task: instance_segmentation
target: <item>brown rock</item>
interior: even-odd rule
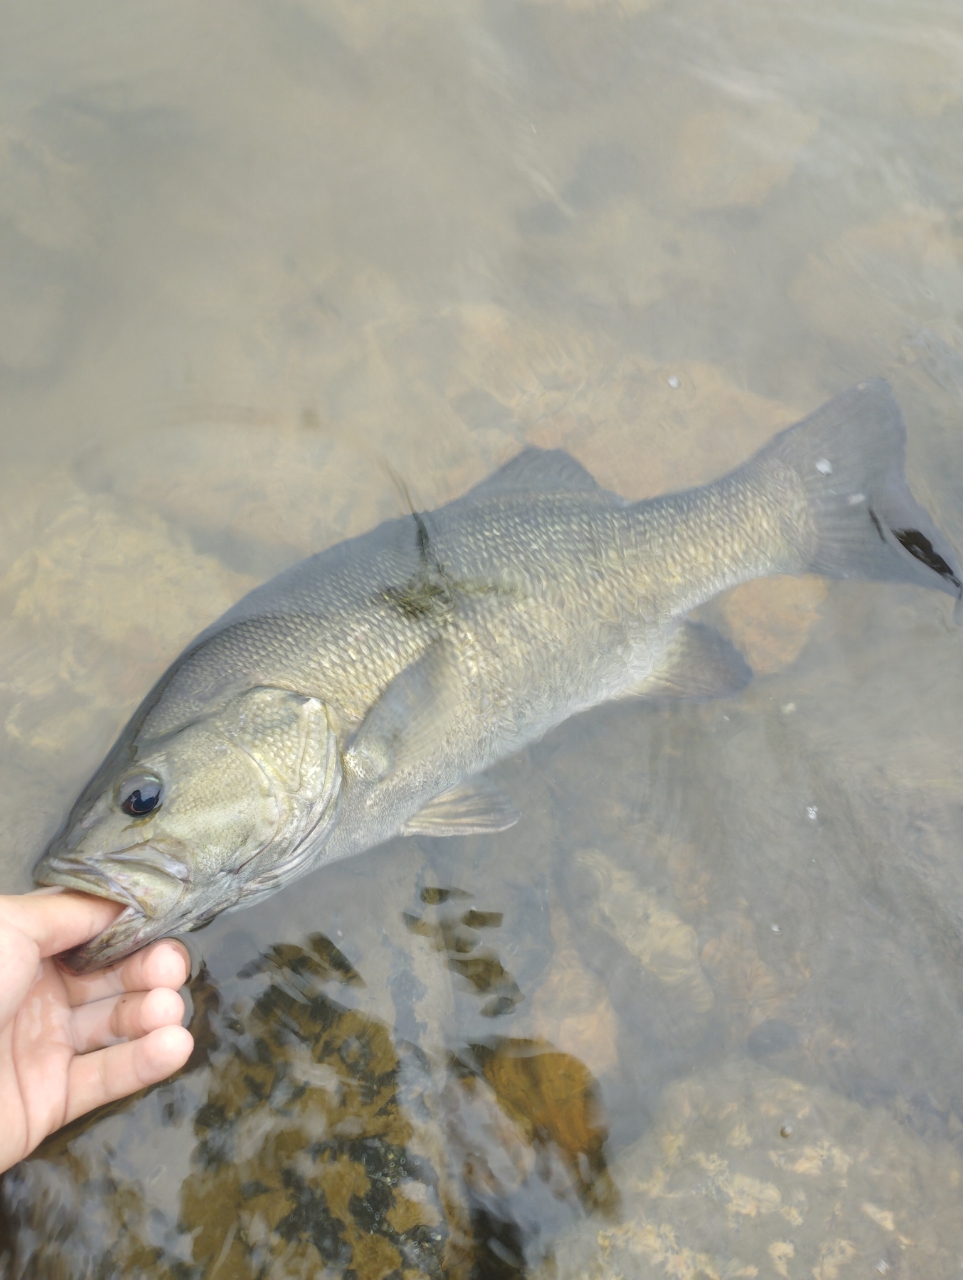
[[[944,211],[914,204],[886,213],[877,223],[848,229],[821,250],[811,254],[790,287],[789,295],[821,332],[838,341],[870,343],[892,350],[906,336],[907,316],[912,316],[916,326],[937,325],[956,316],[963,287],[963,243]]]
[[[685,205],[699,209],[759,205],[778,187],[786,183],[794,171],[799,154],[818,130],[818,117],[800,112],[784,102],[770,101],[759,106],[721,107],[685,117],[676,138],[677,161],[670,181],[676,197]]]
[[[605,984],[585,967],[574,943],[571,924],[563,910],[556,905],[552,910],[552,932],[555,948],[549,968],[541,983],[528,1002],[527,1012],[535,1035],[554,1044],[564,1052],[580,1060],[597,1076],[617,1066],[617,1019]]]
[[[454,403],[467,396],[484,395],[514,419],[531,444],[569,450],[602,485],[634,500],[709,482],[740,464],[780,429],[804,416],[799,410],[736,387],[718,367],[693,361],[667,366],[620,355],[609,343],[593,341],[578,331],[556,323],[529,324],[495,306],[466,309],[461,315],[461,346],[448,396]],[[765,625],[760,624],[759,646],[785,653],[789,639],[764,637]],[[803,620],[774,618],[774,626],[790,633],[801,631]],[[517,450],[509,443],[500,460]]]
[[[209,556],[199,555],[158,516],[124,508],[108,495],[89,496],[64,477],[52,477],[32,498],[37,514],[31,546],[10,563],[0,582],[0,668],[12,705],[5,719],[7,734],[20,744],[41,751],[60,751],[89,726],[92,715],[101,714],[118,726],[155,679],[191,638],[254,584]],[[49,487],[58,497],[57,512],[51,512],[45,496]]]
[[[761,958],[756,945],[753,924],[746,916],[732,914],[721,932],[707,941],[701,949],[701,962],[726,1003],[727,1023],[740,1037],[748,1036],[755,1027],[778,1016],[784,1009],[786,1001],[796,992],[781,985],[776,975]]]
[[[490,1046],[473,1046],[479,1073],[463,1076],[451,1092],[455,1142],[465,1151],[466,1182],[477,1190],[507,1197],[537,1170],[545,1177],[544,1163],[560,1156],[566,1174],[562,1181],[549,1175],[561,1199],[572,1193],[588,1208],[611,1213],[618,1198],[607,1172],[604,1147],[608,1135],[594,1077],[581,1061],[545,1042],[506,1038]]]
[[[757,579],[740,585],[724,595],[719,604],[734,643],[742,652],[755,674],[767,674],[782,670],[792,664],[805,646],[810,630],[820,617],[820,609],[828,590],[825,579],[811,575],[799,577],[780,576],[775,578]]]

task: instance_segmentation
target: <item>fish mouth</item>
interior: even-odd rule
[[[36,884],[43,886],[60,886],[80,892],[118,902],[130,909],[139,911],[146,916],[146,912],[134,902],[132,894],[102,869],[79,859],[67,857],[50,857],[40,864],[35,874]]]
[[[58,963],[70,972],[78,974],[101,968],[118,961],[157,938],[176,931],[182,913],[176,910],[191,881],[190,867],[166,849],[148,845],[138,845],[112,854],[109,859],[84,858],[64,852],[50,852],[36,867],[34,879],[39,885],[55,885],[119,903],[124,909],[102,932],[80,946],[58,956]]]

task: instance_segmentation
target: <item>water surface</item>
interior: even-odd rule
[[[27,889],[34,860],[143,692],[190,638],[260,579],[406,508],[395,476],[425,509],[460,493],[527,443],[567,447],[606,485],[634,498],[710,480],[838,390],[869,375],[890,377],[908,417],[910,483],[963,549],[963,22],[955,0],[740,0],[491,0],[305,0],[68,4],[4,4],[0,119],[0,866],[4,891]],[[949,598],[912,588],[803,579],[749,583],[704,610],[744,651],[757,677],[738,697],[706,704],[614,705],[577,718],[493,772],[524,817],[499,837],[400,841],[331,867],[195,936],[205,964],[192,987],[197,1053],[180,1077],[71,1126],[3,1179],[2,1267],[13,1277],[529,1277],[956,1276],[963,1265],[963,662]]]

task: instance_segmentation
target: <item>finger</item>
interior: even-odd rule
[[[119,1099],[166,1078],[185,1064],[192,1050],[193,1038],[186,1029],[178,1026],[167,1026],[153,1031],[142,1038],[75,1057],[69,1067],[65,1123],[105,1103]]]
[[[0,1106],[0,1123],[6,1123],[7,1114],[13,1111],[18,1088],[31,1139],[30,1146],[63,1123],[63,1110],[67,1072],[75,1052],[71,1038],[70,1015],[54,963],[48,960],[35,969],[31,985],[4,1031],[3,1041],[6,1046],[3,1065],[9,1087]],[[4,970],[0,976],[0,988],[5,987],[9,975]],[[15,1083],[8,1079],[12,1071]]]
[[[38,948],[16,930],[4,928],[0,923],[0,1002],[0,1026],[5,1026],[16,1013],[36,980],[40,965]]]
[[[81,1054],[126,1040],[137,1039],[161,1027],[180,1024],[184,1015],[184,1001],[177,992],[166,988],[157,989],[114,997],[83,1005],[73,1010],[71,1018],[71,1036],[76,1051]]]
[[[40,958],[45,958],[78,945],[94,937],[105,929],[123,909],[122,905],[111,900],[71,891],[54,894],[42,892],[0,897],[0,924],[5,924],[28,937],[39,949]]]
[[[126,992],[148,990],[158,987],[176,989],[185,984],[190,973],[190,959],[184,945],[169,938],[156,942],[109,968],[84,975],[72,975],[64,971],[62,975],[70,1003],[76,1006]]]

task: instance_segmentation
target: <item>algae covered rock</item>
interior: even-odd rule
[[[270,980],[245,1017],[228,1020],[227,1054],[195,1122],[199,1143],[182,1195],[182,1225],[193,1235],[193,1259],[207,1269],[220,1260],[231,1276],[312,1276],[351,1268],[360,1280],[380,1280],[390,1274],[439,1277],[454,1260],[448,1256],[449,1232],[437,1172],[417,1156],[416,1115],[425,1108],[422,1095],[427,1075],[415,1057],[401,1058],[384,1024],[332,1000],[320,987],[336,967],[345,983],[361,980],[320,934],[306,947],[277,945],[256,964]]]

